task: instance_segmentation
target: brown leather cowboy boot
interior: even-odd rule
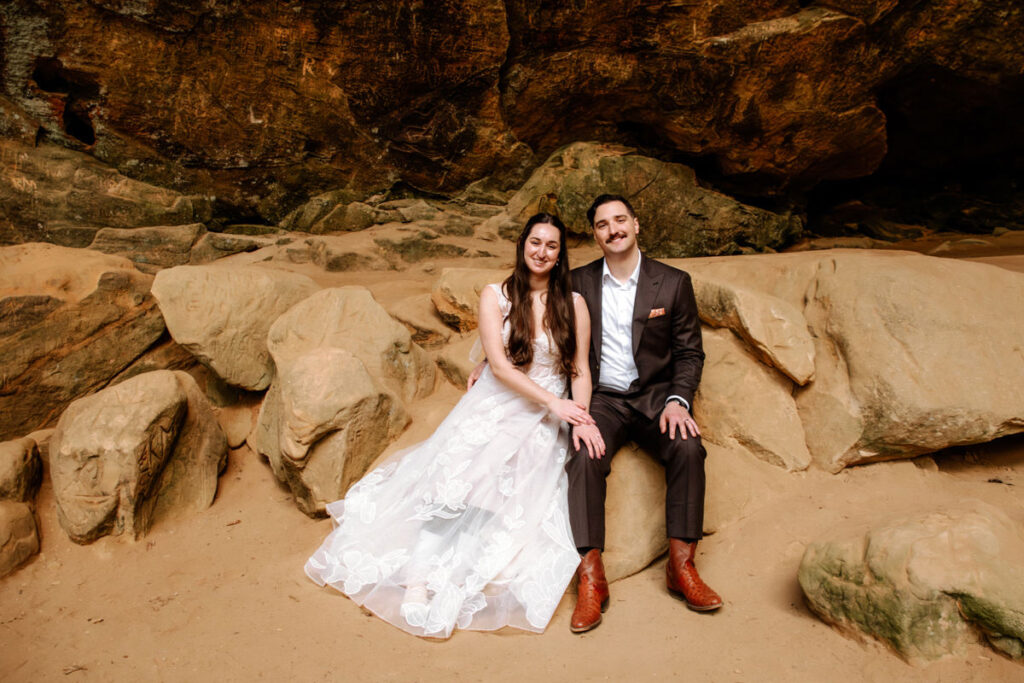
[[[722,607],[722,600],[718,594],[705,584],[698,574],[693,563],[697,542],[688,542],[670,537],[669,559],[666,567],[668,591],[685,602],[690,609],[696,611],[711,611]]]
[[[588,631],[599,625],[602,620],[602,614],[608,606],[609,594],[608,586],[601,557],[601,551],[595,548],[589,551],[584,555],[577,571],[578,584],[577,589],[578,596],[576,606],[572,615],[570,627],[572,632],[579,633]]]

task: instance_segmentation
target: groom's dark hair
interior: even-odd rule
[[[615,194],[603,194],[596,197],[587,212],[588,221],[593,228],[596,211],[601,205],[617,201],[623,203],[627,209],[631,217],[635,217],[635,212],[629,201],[623,196]]]

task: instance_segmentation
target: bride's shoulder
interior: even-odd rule
[[[486,289],[492,290],[494,294],[496,294],[499,299],[503,301],[508,299],[508,295],[505,289],[503,282],[497,282],[486,285]]]

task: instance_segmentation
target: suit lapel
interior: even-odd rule
[[[632,347],[634,358],[636,358],[643,332],[647,322],[661,284],[662,276],[658,274],[653,274],[649,272],[647,256],[641,256],[642,261],[638,278],[633,314],[632,331]]]

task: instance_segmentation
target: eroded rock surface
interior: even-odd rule
[[[38,446],[32,438],[22,438],[0,443],[0,499],[22,502],[31,501],[38,490],[42,479],[42,466]]]
[[[7,500],[0,500],[0,577],[6,576],[23,564],[33,555],[39,552],[39,542],[37,526],[32,508],[29,504]]]
[[[508,270],[490,269],[445,268],[432,290],[431,298],[438,313],[444,322],[460,332],[467,332],[476,328],[480,297],[480,293],[487,284],[501,282],[508,277]]]
[[[409,333],[403,325],[395,320],[374,299],[367,289],[351,286],[320,290],[294,306],[274,321],[265,342],[278,367],[284,367],[310,350],[326,347],[344,349],[359,358],[369,374],[406,402],[432,393],[435,379],[435,368],[428,355],[412,341]]]
[[[101,228],[122,229],[143,226],[166,226],[208,221],[212,214],[212,197],[189,195],[129,178],[87,154],[51,144],[34,146],[0,138],[0,157],[3,161],[4,173],[0,174],[0,202],[5,208],[5,218],[0,221],[0,244],[7,244],[39,241],[74,247],[88,247]]]
[[[844,630],[877,637],[909,661],[929,661],[949,655],[966,656],[966,646],[984,637],[992,646],[1015,659],[1024,659],[1024,538],[1019,521],[978,500],[944,510],[924,513],[875,525],[867,531],[839,530],[807,547],[800,566],[799,580],[810,607],[824,620]]]
[[[164,321],[150,292],[152,277],[139,272],[128,260],[91,251],[44,244],[27,244],[0,248],[0,416],[0,439],[11,438],[54,423],[64,408],[75,399],[105,386],[156,342],[164,332]]]
[[[270,384],[275,369],[266,345],[267,332],[279,315],[320,288],[310,279],[303,275],[261,267],[181,266],[159,272],[153,282],[152,290],[173,339],[229,383],[251,390],[263,390]]]
[[[134,262],[139,269],[145,272],[155,273],[163,268],[190,263],[192,248],[205,232],[205,227],[201,222],[183,225],[146,227],[129,229],[103,228],[97,232],[89,248],[105,253],[123,256]]]
[[[717,282],[712,279],[697,277],[692,279],[701,321],[713,326],[729,328],[746,341],[751,351],[767,364],[776,368],[800,386],[806,385],[814,376],[814,346],[806,320],[800,310],[788,302],[765,293],[747,290],[730,283]]]
[[[138,376],[72,403],[61,417],[49,449],[50,468],[60,523],[73,541],[86,544],[105,534],[127,534],[137,539],[146,533],[156,519],[202,510],[211,504],[217,489],[217,478],[226,463],[227,442],[207,401],[190,376],[182,372],[162,370]]]
[[[249,438],[250,446],[267,458],[276,476],[290,487],[300,510],[311,516],[324,516],[326,504],[343,497],[349,486],[363,475],[377,456],[407,425],[409,418],[400,399],[378,383],[355,355],[339,347],[321,346],[308,349],[279,363],[279,372],[263,403],[255,429]]]
[[[702,378],[694,403],[694,416],[700,426],[704,439],[724,446],[742,449],[769,463],[793,471],[805,470],[811,462],[799,413],[792,395],[792,382],[772,368],[758,361],[747,346],[729,330],[705,329],[703,333],[704,349],[706,356]]]
[[[912,3],[853,0],[818,5],[782,0],[726,4],[713,0],[678,3],[617,1],[580,6],[486,0],[346,6],[315,0],[285,8],[273,2],[226,0],[211,8],[183,3],[13,0],[5,10],[3,66],[10,116],[1,129],[29,146],[39,139],[82,148],[126,174],[170,187],[191,186],[242,212],[277,221],[307,198],[330,190],[351,192],[336,225],[350,225],[349,207],[399,182],[429,192],[454,192],[483,177],[506,190],[553,150],[577,140],[602,140],[657,147],[659,152],[698,160],[747,194],[766,196],[827,181],[871,174],[890,148],[888,116],[912,115],[907,125],[931,133],[944,114],[902,105],[933,79],[936,89],[988,93],[1004,106],[1019,99],[1016,81],[1024,66],[1018,43],[1024,15],[1014,4],[945,0],[924,11]],[[1020,145],[1011,121],[1004,136]],[[241,60],[246,69],[225,68]]]

